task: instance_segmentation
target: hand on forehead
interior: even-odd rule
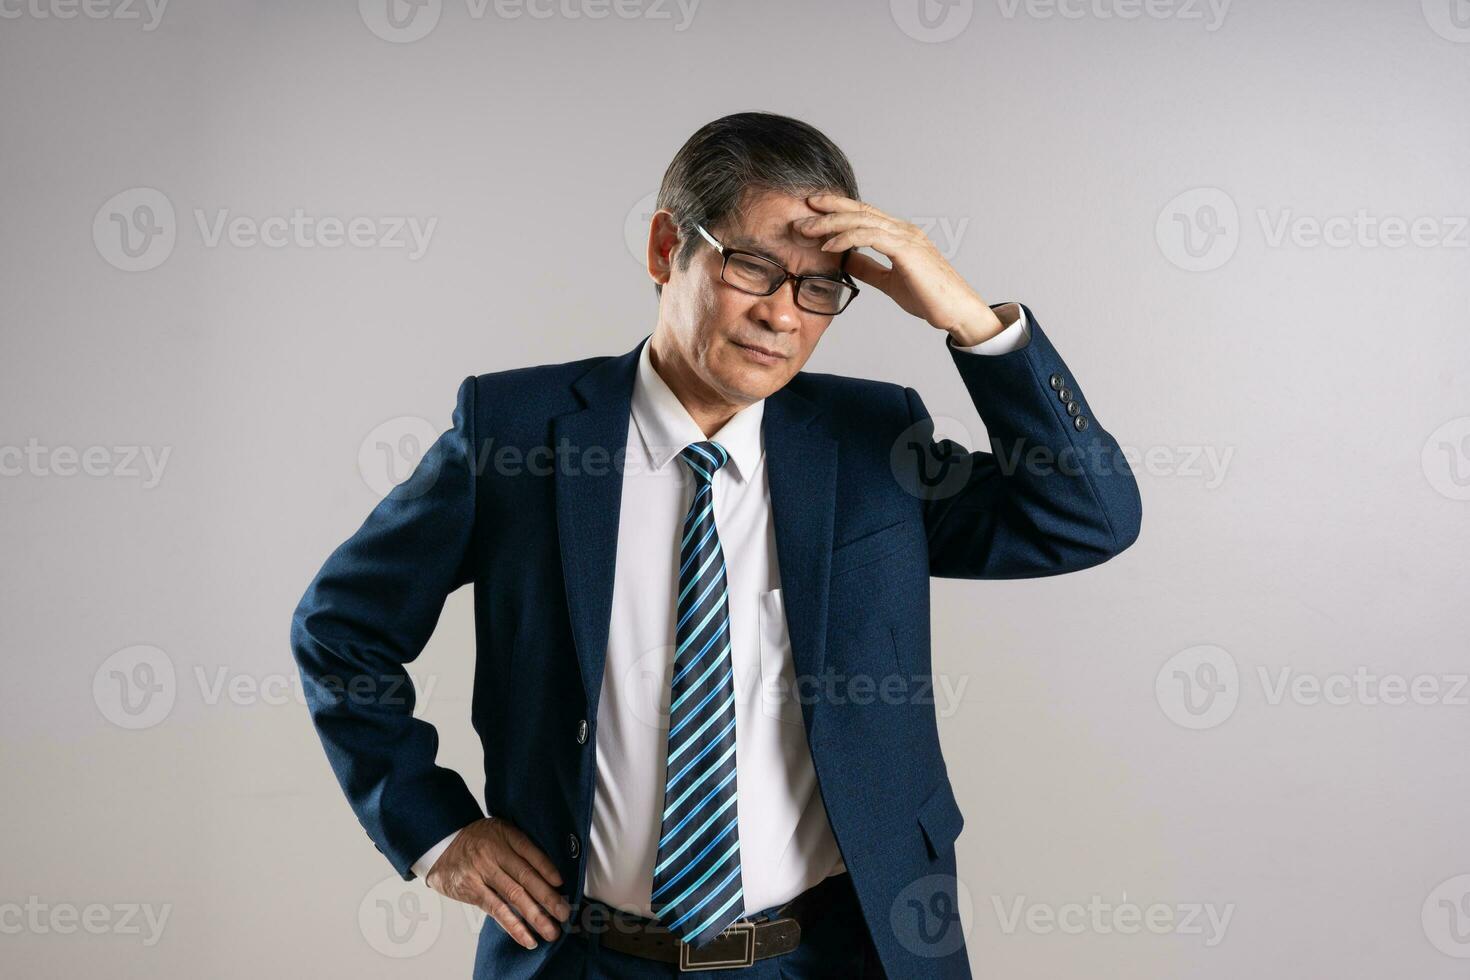
[[[809,261],[812,269],[835,270],[839,263],[826,261],[821,254],[822,239],[803,234],[795,225],[797,221],[825,213],[811,207],[805,199],[769,192],[751,196],[731,217],[723,243],[729,247],[769,253],[774,258],[802,256],[803,269]],[[819,253],[809,258],[808,253]]]

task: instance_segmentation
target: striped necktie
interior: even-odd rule
[[[652,883],[651,908],[660,923],[691,946],[704,946],[743,913],[736,774],[736,715],[725,562],[715,524],[712,485],[715,472],[729,460],[729,453],[715,441],[700,441],[685,447],[679,455],[693,475],[694,491],[680,540],[673,674],[670,697],[666,776],[660,834]]]

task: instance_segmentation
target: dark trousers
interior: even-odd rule
[[[568,936],[546,974],[551,977],[585,980],[672,980],[679,977],[692,978],[757,980],[880,980],[884,977],[858,904],[849,873],[842,872],[815,886],[821,894],[816,921],[803,923],[801,946],[787,954],[756,961],[751,967],[680,974],[678,965],[645,959],[602,947],[592,935]],[[750,918],[775,913],[778,906],[752,914]]]

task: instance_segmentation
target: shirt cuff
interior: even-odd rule
[[[990,356],[1005,354],[1023,348],[1029,343],[1030,330],[1025,308],[1014,302],[993,309],[1004,319],[1003,310],[1007,314],[1011,312],[1010,308],[1015,306],[1016,320],[998,334],[976,345],[964,346],[950,344],[955,350]]]
[[[460,831],[456,830],[443,839],[411,865],[411,870],[418,878],[425,878],[438,859],[458,835]]]

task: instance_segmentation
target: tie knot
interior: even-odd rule
[[[698,480],[705,483],[712,482],[714,475],[729,459],[729,452],[717,442],[707,440],[689,444],[680,453],[680,457],[690,468]]]

